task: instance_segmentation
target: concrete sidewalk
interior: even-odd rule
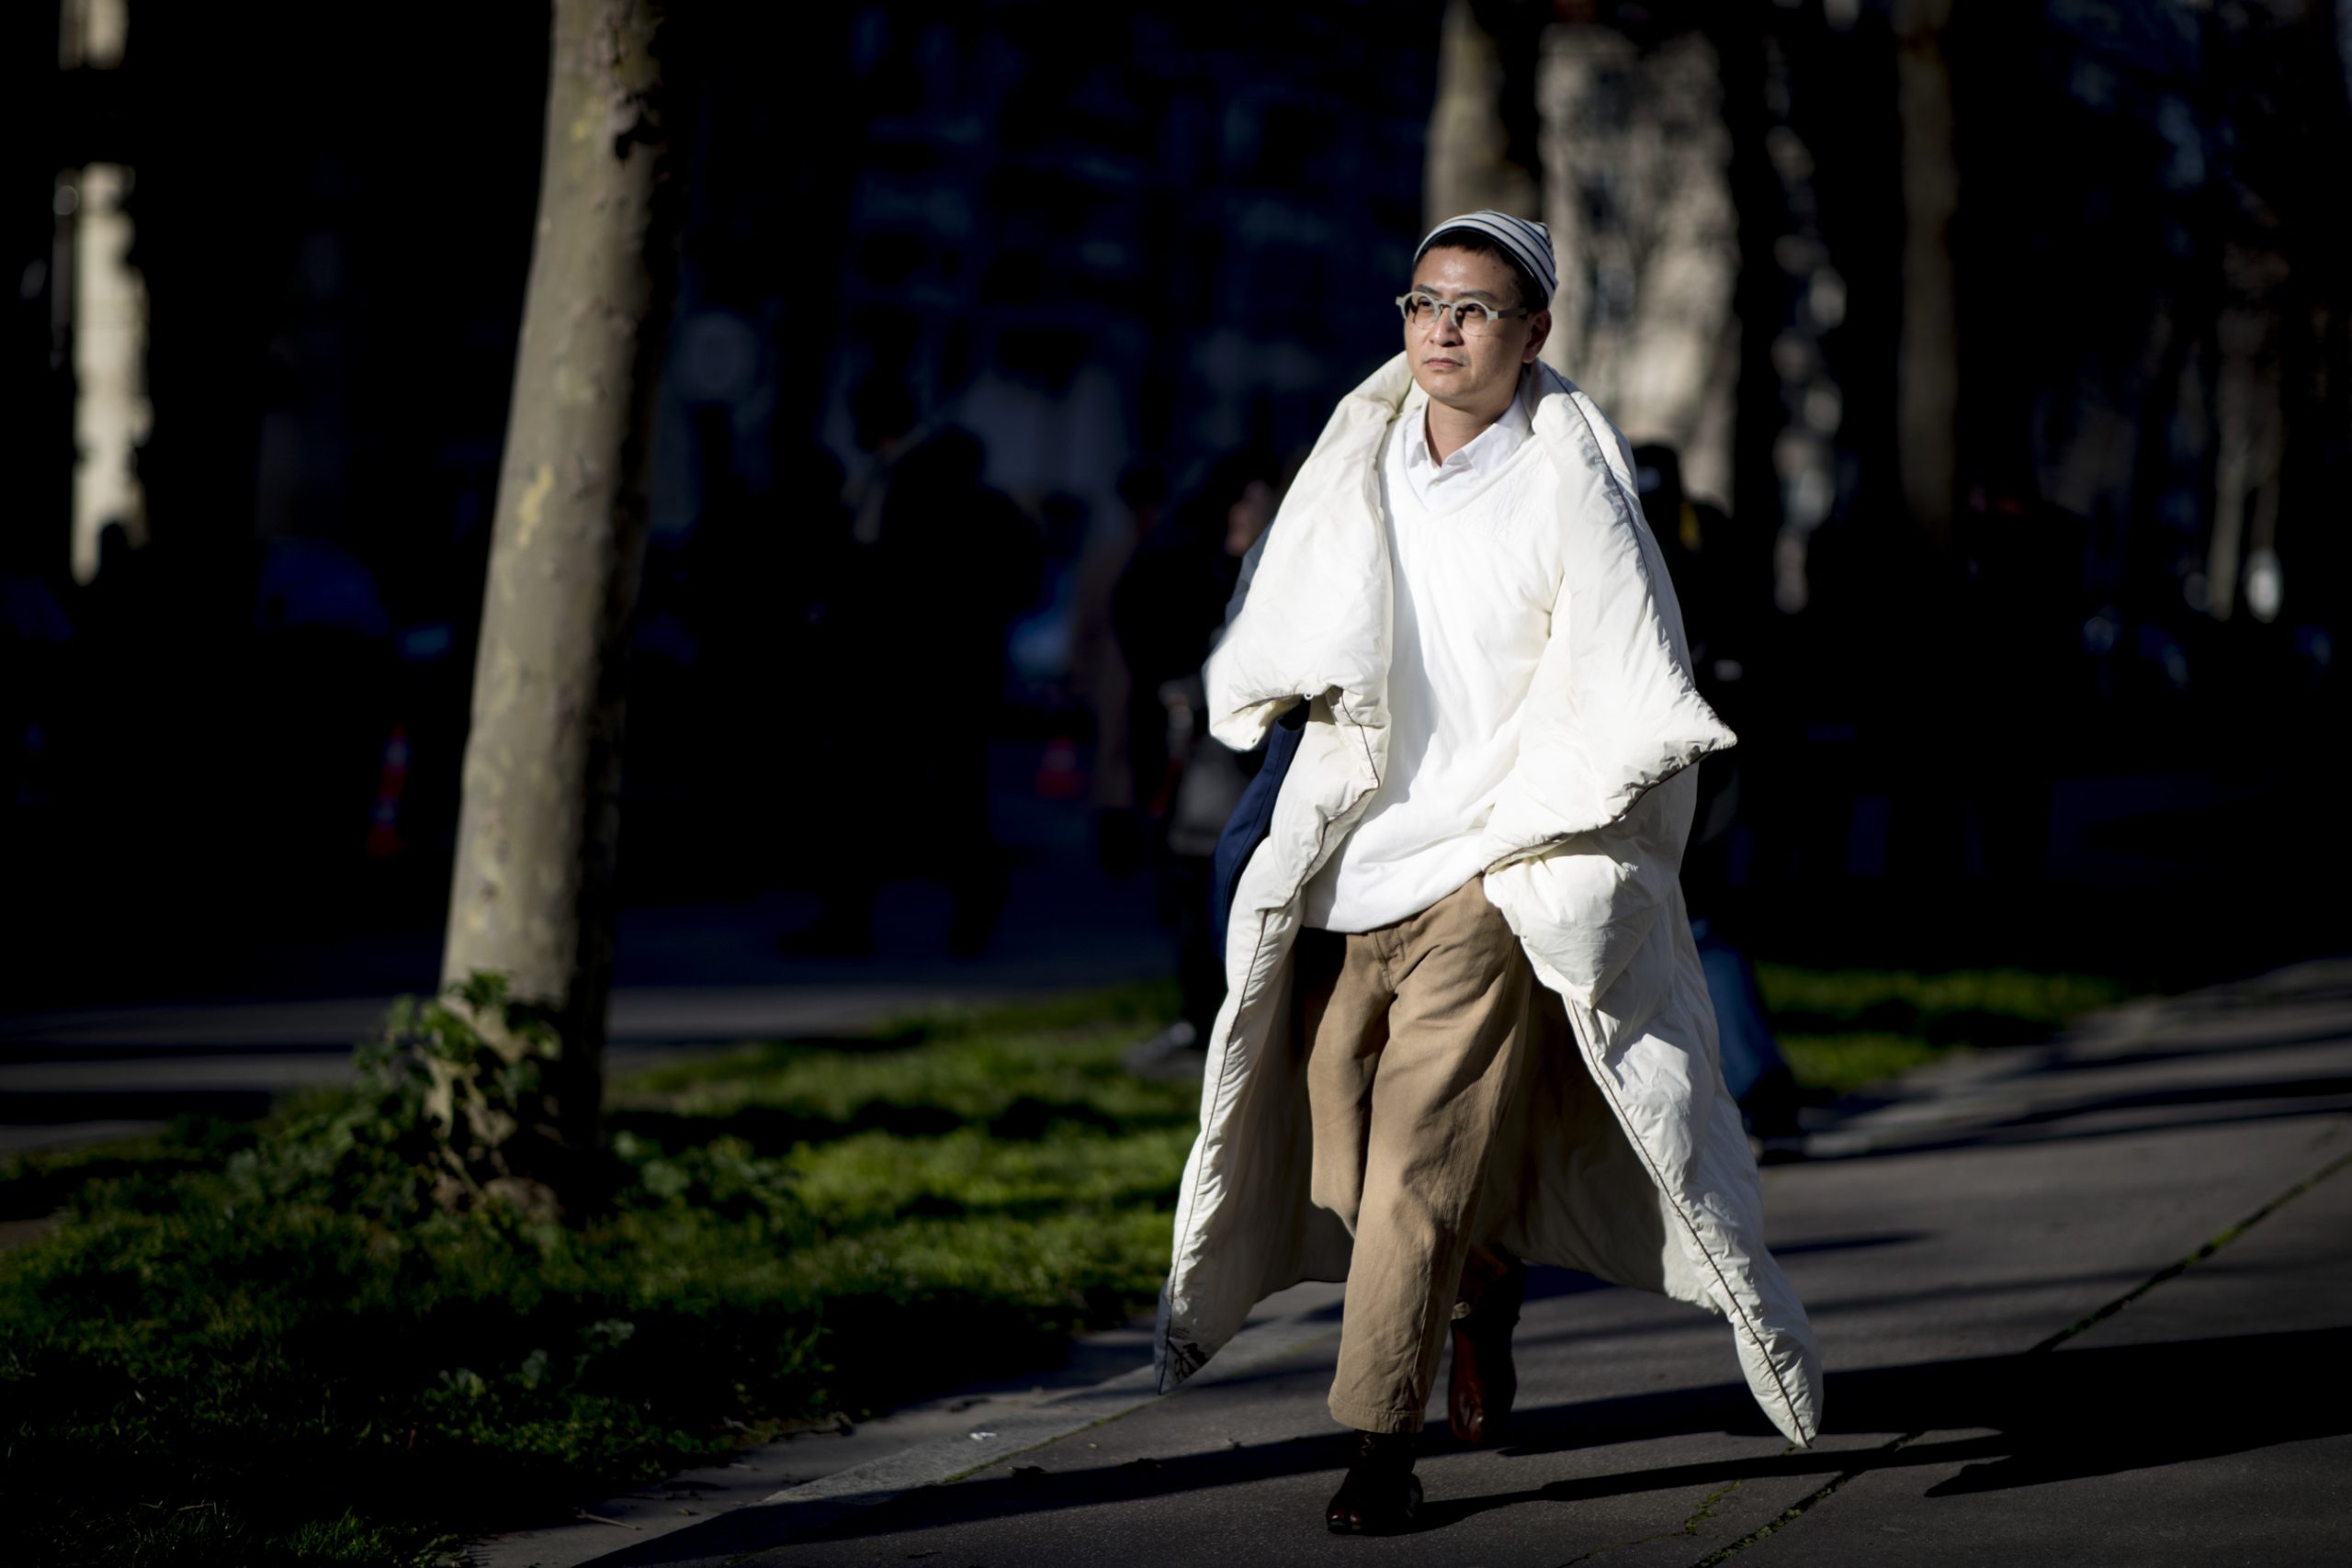
[[[354,1043],[378,1035],[392,997],[201,1003],[25,1015],[0,1020],[0,1156],[157,1133],[176,1114],[197,1111],[241,1121],[258,1117],[288,1092],[351,1078]],[[1114,983],[1127,976],[1111,973],[1032,986],[986,976],[716,987],[638,987],[615,993],[606,1070],[618,1077],[673,1057],[683,1048],[732,1045],[744,1041],[857,1035],[895,1016],[1064,995],[1074,983]]]
[[[1523,1382],[1517,1434],[1498,1450],[1462,1450],[1444,1439],[1442,1378],[1419,1468],[1429,1497],[1424,1530],[1388,1540],[1329,1538],[1319,1523],[1346,1442],[1321,1407],[1337,1344],[1337,1299],[1295,1300],[1176,1396],[1152,1399],[1143,1372],[1031,1402],[987,1438],[959,1430],[657,1537],[655,1519],[605,1528],[604,1564],[941,1564],[1416,1562],[1626,1565],[1968,1563],[2341,1563],[2352,1555],[2352,964],[2328,964],[2098,1018],[2058,1044],[1939,1063],[1820,1140],[1826,1157],[1765,1174],[1774,1247],[1812,1309],[1828,1368],[1826,1433],[1812,1451],[1792,1450],[1748,1401],[1724,1326],[1693,1309],[1543,1270],[1518,1337]],[[482,1550],[499,1564],[582,1562],[578,1539],[516,1538]],[[662,1494],[670,1524],[710,1506],[690,1488]]]

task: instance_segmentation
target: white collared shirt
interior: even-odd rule
[[[1484,832],[1497,796],[1516,764],[1524,703],[1547,640],[1563,566],[1558,474],[1532,436],[1530,384],[1504,416],[1442,464],[1431,460],[1426,439],[1426,395],[1409,393],[1379,459],[1383,519],[1393,567],[1392,647],[1387,685],[1391,736],[1388,766],[1363,817],[1306,888],[1305,923],[1336,931],[1364,931],[1400,920],[1431,906],[1484,869]]]
[[[1517,393],[1499,419],[1440,463],[1433,456],[1427,436],[1428,395],[1416,385],[1403,408],[1405,476],[1424,508],[1442,516],[1476,491],[1526,443],[1533,432],[1530,393],[1534,379],[1523,367]]]

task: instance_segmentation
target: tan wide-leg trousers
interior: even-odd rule
[[[1530,1040],[1534,979],[1517,940],[1475,879],[1428,909],[1394,925],[1358,934],[1306,930],[1299,940],[1300,1038],[1308,1042],[1307,1084],[1313,1132],[1312,1201],[1340,1215],[1354,1236],[1338,1370],[1328,1404],[1336,1420],[1362,1431],[1397,1432],[1419,1429],[1456,1297],[1488,1153]]]

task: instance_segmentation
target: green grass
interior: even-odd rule
[[[457,1532],[566,1517],[581,1497],[661,1475],[780,1430],[1040,1363],[1073,1333],[1122,1321],[1151,1302],[1166,1262],[1172,1194],[1194,1130],[1195,1089],[1132,1079],[1121,1055],[1174,1010],[1171,988],[1142,987],[1023,1008],[899,1021],[871,1041],[765,1044],[697,1056],[611,1085],[606,1117],[616,1196],[608,1213],[577,1230],[531,1224],[498,1209],[443,1213],[417,1161],[414,1095],[377,1060],[368,1088],[300,1100],[257,1128],[186,1120],[158,1138],[0,1164],[0,1219],[60,1213],[42,1238],[0,1258],[0,1493],[16,1562],[121,1564],[421,1563],[445,1555]],[[1793,1067],[1809,1089],[1841,1093],[1949,1051],[2035,1038],[2122,991],[2101,981],[2002,971],[1928,976],[1762,965],[1758,977]]]
[[[1780,1043],[1801,1087],[1827,1096],[1845,1094],[1909,1070],[1950,1053],[2045,1040],[2079,1014],[2125,999],[2129,990],[2114,981],[2075,975],[2044,975],[2017,970],[1973,970],[1933,974],[1877,970],[1822,970],[1759,963],[1757,976]]]
[[[1885,1033],[1859,1033],[1850,1035],[1784,1033],[1778,1038],[1783,1055],[1801,1089],[1831,1099],[1895,1077],[1947,1055],[1950,1048],[1938,1047],[1915,1037]]]
[[[529,1224],[496,1210],[439,1213],[403,1153],[408,1134],[363,1093],[311,1096],[255,1130],[188,1122],[141,1145],[21,1160],[0,1169],[0,1213],[65,1212],[49,1235],[0,1260],[0,1495],[24,1562],[126,1563],[420,1562],[445,1553],[451,1532],[564,1516],[582,1495],[656,1476],[801,1422],[865,1411],[977,1376],[1038,1364],[1072,1333],[1122,1321],[1150,1303],[1165,1264],[1171,1198],[1192,1135],[1196,1089],[1130,1079],[1120,1057],[1173,1003],[1151,988],[898,1027],[879,1044],[754,1047],[615,1083],[608,1121],[619,1193],[611,1213],[578,1231]]]

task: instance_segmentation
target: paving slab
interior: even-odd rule
[[[695,1470],[582,1508],[572,1520],[500,1533],[469,1546],[472,1568],[573,1568],[591,1562],[627,1562],[651,1542],[652,1561],[719,1560],[771,1538],[765,1521],[781,1517],[806,1530],[816,1520],[851,1517],[909,1489],[929,1485],[1007,1455],[1021,1453],[1132,1410],[1156,1398],[1150,1364],[1151,1333],[1148,1320],[1077,1339],[1064,1364],[1028,1375],[978,1382],[862,1422],[800,1432],[745,1451],[726,1463]],[[1246,1377],[1261,1362],[1334,1332],[1341,1292],[1336,1285],[1307,1283],[1269,1297],[1251,1315],[1210,1381]],[[664,1540],[688,1530],[686,1547]]]
[[[1348,1441],[1322,1409],[1336,1349],[1336,1323],[1239,1371],[1211,1371],[1171,1397],[1133,1403],[1096,1425],[952,1469],[952,1478],[903,1492],[880,1480],[846,1513],[782,1502],[607,1556],[609,1568],[743,1562],[816,1568],[916,1562],[982,1565],[1445,1562],[1478,1565],[1969,1562],[2342,1562],[2352,1559],[2352,1415],[2344,1399],[2352,1332],[2352,969],[2337,964],[2109,1017],[2053,1045],[1940,1065],[1822,1142],[1836,1156],[1766,1171],[1766,1206],[1775,1249],[1813,1311],[1827,1363],[1826,1430],[1813,1450],[1794,1450],[1768,1427],[1739,1379],[1724,1325],[1690,1307],[1542,1269],[1519,1334],[1522,1411],[1510,1443],[1468,1451],[1443,1439],[1441,1380],[1419,1470],[1430,1497],[1423,1530],[1396,1540],[1332,1539],[1319,1525]]]
[[[2046,1353],[1900,1371],[1917,1389],[1901,1401],[1918,1435],[1898,1450],[1882,1450],[1833,1496],[1738,1556],[1741,1566],[2016,1562],[2098,1564],[2341,1564],[2352,1558],[2352,1176],[2339,1159],[2352,1145],[2352,1125],[2338,1120],[2318,1136],[2292,1138],[2294,1150],[2328,1175],[2179,1273]]]
[[[1149,1359],[1149,1329],[1144,1324],[1081,1338],[1065,1365],[1020,1378],[977,1382],[859,1423],[842,1419],[748,1450],[727,1461],[689,1471],[579,1509],[573,1518],[479,1540],[469,1547],[470,1568],[571,1568],[739,1511],[754,1510],[768,1498],[840,1476],[878,1484],[907,1454],[944,1441],[961,1442],[975,1463],[985,1448],[1069,1394],[1113,1388]],[[902,1484],[923,1485],[944,1474],[915,1471]],[[1065,1427],[1056,1425],[1045,1435],[1057,1437]]]

